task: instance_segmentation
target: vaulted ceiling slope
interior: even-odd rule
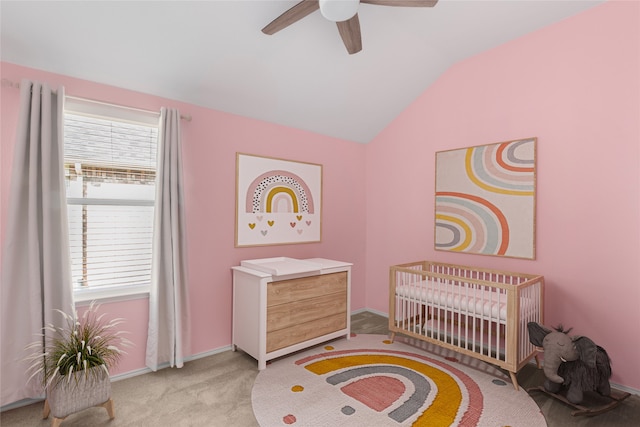
[[[363,47],[357,54],[348,55],[335,24],[316,11],[273,35],[266,35],[260,30],[298,1],[254,1],[4,1],[0,3],[1,33],[0,59],[7,62],[151,94],[351,141],[366,143],[370,141],[444,72],[455,63],[597,5],[603,1],[566,0],[562,1],[532,0],[469,1],[441,0],[433,7],[392,7],[360,3],[358,11]]]

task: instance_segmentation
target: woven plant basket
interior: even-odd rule
[[[51,412],[53,417],[62,419],[71,414],[94,406],[100,405],[106,402],[110,399],[111,391],[111,383],[109,377],[100,366],[89,368],[88,372],[80,371],[75,373],[73,377],[68,382],[67,378],[61,378],[59,382],[55,381],[47,388],[47,398]]]

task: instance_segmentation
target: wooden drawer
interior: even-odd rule
[[[350,324],[350,315],[351,263],[320,258],[297,260],[278,257],[242,262],[241,266],[233,267],[233,312],[232,345],[233,349],[241,349],[258,360],[258,370],[265,370],[267,361],[286,355],[335,338],[349,336]],[[260,266],[267,266],[273,263],[283,263],[283,269],[274,269],[271,273]],[[297,273],[277,274],[277,270],[282,271],[293,271],[298,264],[305,265]],[[255,270],[248,266],[258,266]]]
[[[269,332],[320,319],[336,313],[342,313],[346,317],[347,305],[347,295],[346,290],[314,298],[295,301],[288,303],[267,307],[267,332]]]
[[[347,272],[339,272],[330,274],[300,278],[275,282],[270,282],[267,286],[267,307],[307,299],[318,297],[343,291],[346,295],[347,285]]]
[[[291,327],[278,330],[273,332],[267,333],[267,338],[266,349],[267,353],[299,343],[308,340],[337,331],[346,327],[346,313],[339,313],[309,322],[295,325]]]

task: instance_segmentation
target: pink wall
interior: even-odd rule
[[[640,317],[640,2],[611,2],[457,64],[426,91],[367,147],[367,255],[366,259],[367,307],[387,312],[388,265],[424,259],[543,274],[546,279],[546,324],[572,326],[575,334],[587,335],[608,351],[613,360],[613,382],[640,390],[640,345],[637,341]],[[537,221],[537,260],[531,261],[433,251],[434,173],[435,151],[523,138],[538,136]]]
[[[2,62],[1,77],[18,83],[22,78],[36,79],[54,85],[65,84],[67,94],[150,110],[159,110],[161,106],[175,107],[194,118],[191,122],[182,122],[187,215],[187,229],[190,289],[192,341],[191,355],[205,352],[231,345],[232,266],[239,264],[240,260],[279,256],[300,258],[321,257],[352,262],[352,309],[364,308],[365,297],[364,281],[365,225],[363,207],[365,203],[365,145],[331,138],[165,99],[13,65]],[[240,152],[323,164],[322,243],[246,248],[234,248],[235,198],[235,172],[236,152]],[[112,316],[128,319],[123,329],[131,331],[131,339],[136,345],[122,361],[116,373],[143,368],[148,316],[148,299],[101,305]],[[8,192],[20,90],[2,86],[1,168],[2,233],[5,229]]]

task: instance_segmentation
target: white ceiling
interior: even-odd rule
[[[464,59],[597,5],[603,1],[565,0],[557,1],[537,0],[442,0],[433,8],[403,8],[360,4],[359,13],[364,50],[354,55],[347,54],[335,24],[323,18],[319,10],[271,37],[259,30],[297,2],[264,0],[250,1],[1,1],[0,5],[1,29],[0,57],[3,61],[133,90],[361,143],[369,142],[448,68]]]

